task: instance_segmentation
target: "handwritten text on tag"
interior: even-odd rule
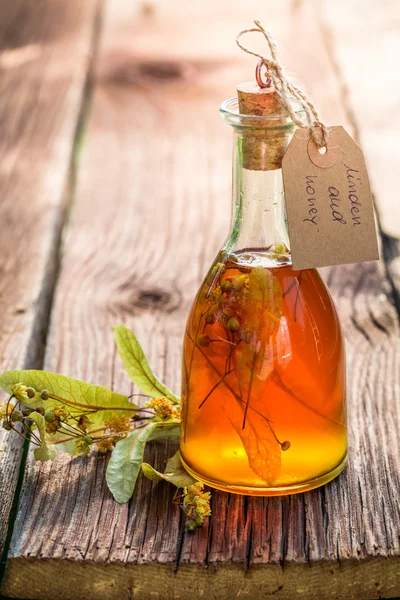
[[[373,207],[367,171],[363,154],[360,148],[342,127],[330,127],[328,146],[325,153],[321,153],[311,138],[308,129],[297,129],[286,151],[282,164],[290,242],[294,269],[301,269],[374,260],[379,258]]]

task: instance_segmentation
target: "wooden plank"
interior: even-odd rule
[[[44,3],[16,0],[0,4],[0,115],[1,129],[0,154],[0,184],[1,192],[0,215],[1,230],[0,243],[0,299],[1,323],[0,354],[2,371],[12,368],[42,366],[44,340],[58,261],[58,248],[66,201],[72,148],[85,85],[88,53],[90,49],[96,2],[91,0],[78,10],[79,0],[64,4],[54,0]],[[22,447],[20,437],[0,431],[0,556],[2,551],[8,525],[8,520],[18,476]]]
[[[398,239],[400,235],[400,211],[398,207],[397,192],[400,175],[397,165],[397,139],[400,133],[400,128],[398,120],[397,99],[400,91],[398,78],[393,77],[394,68],[393,59],[400,51],[400,39],[398,23],[398,7],[396,2],[389,0],[383,5],[377,2],[370,2],[366,5],[358,0],[350,4],[344,1],[333,3],[315,3],[323,30],[327,50],[339,74],[340,86],[347,106],[348,120],[352,123],[354,132],[363,148],[368,164],[373,192],[381,226],[384,232],[382,251],[396,304],[398,313],[400,314],[400,264]],[[352,25],[356,21],[363,25],[357,28]]]
[[[400,172],[398,168],[398,141],[400,134],[400,125],[398,117],[398,100],[400,92],[400,80],[394,74],[396,70],[395,58],[400,54],[399,9],[398,3],[394,0],[365,2],[357,0],[350,3],[343,0],[333,2],[315,2],[325,33],[325,41],[340,74],[339,83],[347,100],[349,115],[366,156],[382,228],[388,234],[395,237],[400,237],[400,212],[398,204],[398,191],[400,184]]]
[[[375,264],[332,268],[327,274],[340,311],[348,344],[351,464],[341,477],[322,489],[287,498],[245,498],[213,492],[211,522],[193,535],[184,534],[179,510],[172,502],[173,490],[165,483],[154,484],[142,478],[129,505],[117,506],[104,486],[105,460],[94,455],[72,460],[62,456],[53,464],[36,465],[29,460],[3,590],[14,597],[24,597],[28,579],[31,599],[48,600],[117,600],[203,596],[220,600],[236,597],[329,599],[374,598],[400,593],[399,565],[399,433],[398,395],[399,325],[388,282]],[[72,219],[68,234],[47,350],[45,367],[128,392],[131,388],[113,349],[111,326],[121,320],[134,328],[156,370],[174,390],[179,390],[181,338],[188,307],[228,228],[231,138],[215,111],[220,100],[232,94],[235,80],[248,77],[249,60],[231,50],[233,37],[260,3],[233,9],[231,3],[184,4],[175,0],[131,22],[118,23],[118,2],[109,3],[97,85]],[[327,118],[342,122],[340,94],[310,5],[278,3],[268,24],[288,49],[297,48],[290,60]],[[174,449],[173,442],[153,444],[146,458],[161,469]]]

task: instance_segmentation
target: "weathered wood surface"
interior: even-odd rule
[[[389,235],[400,237],[400,211],[398,207],[398,190],[400,186],[400,172],[398,168],[398,141],[400,134],[400,125],[398,103],[400,92],[400,80],[395,75],[396,69],[395,62],[400,53],[400,39],[399,6],[397,0],[386,0],[382,2],[366,2],[359,0],[332,2],[327,0],[315,3],[324,33],[324,40],[338,73],[338,84],[347,100],[348,118],[357,131],[358,137],[366,156],[372,185],[376,192],[378,209],[382,228]]]
[[[14,0],[0,4],[0,187],[1,191],[0,212],[1,233],[0,240],[0,353],[2,370],[32,366],[42,367],[47,322],[56,274],[61,229],[68,195],[70,160],[86,77],[87,62],[93,33],[95,2],[90,0],[78,10],[79,0],[67,3]],[[11,507],[17,483],[23,440],[0,429],[0,557],[3,549]]]
[[[114,387],[127,393],[131,388],[113,348],[112,325],[122,321],[135,330],[156,370],[174,390],[179,391],[181,338],[188,307],[228,228],[231,137],[215,111],[220,101],[232,94],[235,80],[247,77],[254,63],[237,52],[231,41],[239,29],[249,24],[249,14],[265,19],[285,47],[284,59],[306,85],[327,121],[344,122],[350,110],[324,43],[321,21],[310,3],[280,3],[264,16],[255,0],[240,9],[227,2],[184,3],[178,0],[157,4],[153,12],[128,14],[125,2],[108,1],[97,78],[75,200],[68,229],[47,344],[45,368]],[[374,263],[330,269],[325,272],[340,312],[347,341],[349,378],[350,462],[344,474],[322,489],[286,498],[248,498],[213,492],[211,522],[191,536],[184,533],[182,515],[172,501],[173,490],[162,482],[156,485],[141,477],[132,502],[121,507],[114,502],[105,485],[105,460],[95,455],[71,460],[62,456],[53,464],[38,465],[28,461],[3,589],[7,596],[45,600],[127,600],[131,598],[263,598],[368,599],[400,595],[399,556],[400,513],[399,508],[399,319],[393,300],[393,290],[383,267]],[[153,444],[146,458],[160,469],[176,447],[172,441]]]

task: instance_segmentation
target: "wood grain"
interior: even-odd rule
[[[382,227],[386,234],[396,237],[400,237],[400,212],[398,208],[398,190],[400,186],[400,172],[398,168],[398,142],[400,135],[400,128],[398,100],[400,92],[400,80],[395,75],[397,68],[397,57],[400,52],[399,6],[397,0],[386,0],[382,2],[364,2],[360,0],[330,2],[315,0],[315,6],[325,33],[324,40],[338,75],[338,83],[345,98],[348,112],[348,119],[351,123],[365,154]]]
[[[0,215],[1,230],[0,243],[0,301],[1,323],[0,351],[1,369],[41,367],[43,363],[44,343],[48,316],[56,274],[61,226],[63,221],[67,197],[71,155],[82,99],[91,42],[96,3],[91,0],[78,10],[79,0],[64,4],[56,1],[46,2],[16,0],[0,4],[0,188],[1,192]],[[19,470],[22,447],[20,437],[0,431],[0,556],[2,551]]]
[[[94,453],[84,458],[59,457],[54,464],[37,465],[29,460],[21,496],[3,592],[16,598],[28,596],[42,600],[113,600],[204,597],[221,600],[235,598],[369,599],[400,594],[399,561],[400,512],[399,507],[399,320],[384,268],[374,263],[329,269],[325,274],[337,302],[347,340],[349,383],[350,464],[339,478],[323,488],[302,495],[280,498],[250,498],[212,492],[212,521],[192,535],[184,533],[182,515],[172,501],[173,489],[163,482],[155,484],[141,477],[130,504],[116,505],[105,486],[105,460]],[[249,61],[230,51],[237,31],[248,24],[248,13],[260,11],[256,0],[239,9],[227,2],[186,3],[172,0],[127,21],[125,3],[108,2],[96,86],[75,202],[71,214],[46,351],[45,367],[129,393],[131,387],[113,346],[112,325],[123,321],[136,332],[155,370],[173,390],[179,391],[181,340],[186,314],[200,282],[227,232],[229,218],[231,137],[215,111],[220,101],[232,94],[236,80],[249,78]],[[310,4],[280,2],[260,16],[281,40],[300,75],[326,119],[343,122],[342,98],[332,65],[322,43],[322,33]],[[170,441],[153,443],[145,459],[161,469],[177,445]]]

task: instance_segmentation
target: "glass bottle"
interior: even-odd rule
[[[326,286],[315,269],[296,271],[292,269],[286,221],[281,156],[296,127],[285,115],[259,116],[239,114],[237,99],[230,99],[221,106],[222,116],[234,129],[232,223],[229,235],[198,292],[189,315],[184,340],[183,363],[181,456],[185,467],[195,478],[217,489],[252,495],[278,495],[305,491],[322,485],[337,476],[345,466],[347,457],[344,344],[336,310]]]

